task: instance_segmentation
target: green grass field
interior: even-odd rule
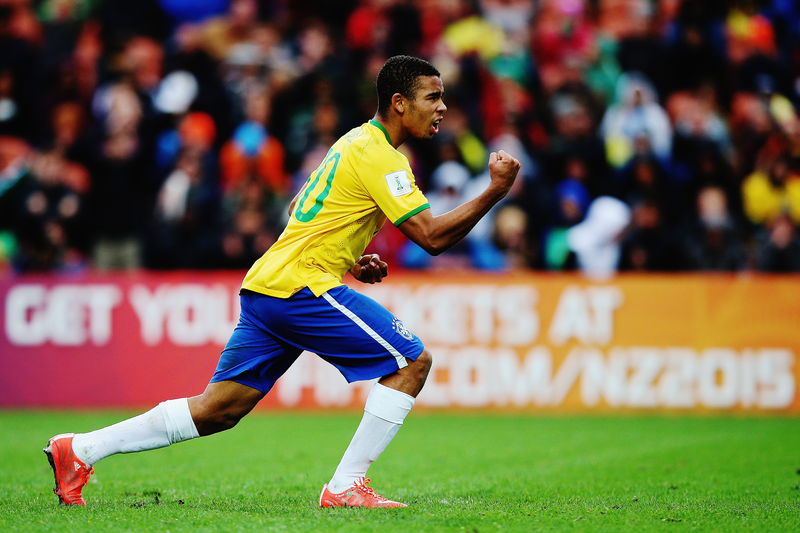
[[[800,420],[782,417],[570,416],[472,415],[431,412],[414,413],[369,474],[377,491],[410,504],[405,510],[319,509],[316,503],[322,484],[329,479],[358,421],[358,414],[252,414],[229,432],[151,452],[111,457],[96,465],[96,474],[84,491],[89,507],[60,507],[52,491],[53,479],[42,448],[51,435],[65,431],[86,431],[115,422],[132,413],[0,412],[0,531],[322,531],[370,532],[625,531],[800,531]]]

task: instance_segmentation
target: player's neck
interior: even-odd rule
[[[391,145],[396,149],[408,138],[408,135],[404,133],[401,121],[392,120],[391,118],[382,117],[378,114],[376,114],[371,121],[379,126],[387,137]]]

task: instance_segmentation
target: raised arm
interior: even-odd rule
[[[503,150],[491,153],[488,166],[492,182],[482,194],[447,213],[434,217],[428,208],[406,220],[397,227],[401,232],[431,255],[438,255],[452,247],[464,238],[484,215],[507,194],[514,182],[521,164]]]

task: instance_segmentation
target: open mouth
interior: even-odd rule
[[[434,134],[438,134],[439,129],[439,125],[442,119],[440,118],[439,118],[432,123],[432,131]]]

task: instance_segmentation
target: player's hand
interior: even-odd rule
[[[513,184],[520,168],[520,162],[503,150],[496,152],[491,152],[488,165],[492,183],[502,188],[504,192],[508,192]]]
[[[388,264],[380,259],[378,254],[363,255],[350,270],[350,273],[360,282],[369,284],[380,283],[384,277],[388,276]]]

